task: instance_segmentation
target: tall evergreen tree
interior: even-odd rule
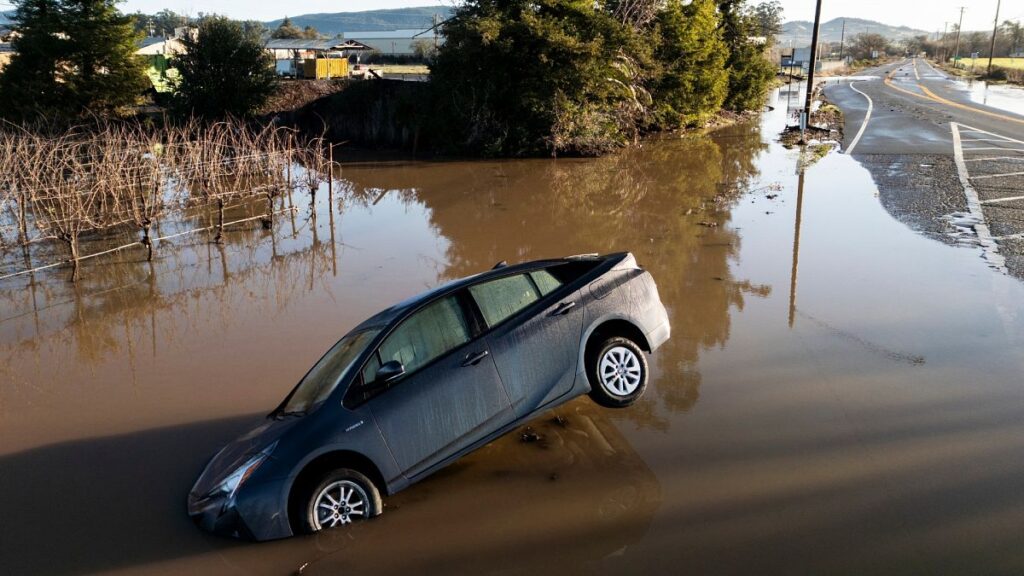
[[[58,0],[25,0],[19,4],[12,20],[19,33],[11,43],[16,54],[0,74],[0,113],[10,119],[25,119],[57,109],[66,97],[66,88],[58,79],[58,70],[64,60],[67,49],[67,42],[60,34],[62,27],[61,7]]]
[[[277,77],[273,67],[273,57],[264,49],[259,37],[252,33],[246,33],[241,24],[223,17],[214,16],[202,19],[196,37],[183,39],[187,51],[177,58],[180,80],[175,104],[180,114],[212,119],[228,115],[245,116],[253,113],[264,104],[276,87]]]
[[[304,38],[303,30],[293,24],[291,20],[286,16],[280,25],[271,33],[271,37],[275,39],[300,39]]]
[[[141,61],[134,53],[136,38],[132,19],[121,14],[115,7],[115,0],[20,0],[13,23],[19,34],[14,43],[15,55],[0,75],[0,114],[12,119],[25,119],[33,117],[60,118],[74,117],[88,112],[105,113],[136,102],[147,85]]]
[[[65,28],[68,46],[66,71],[62,75],[67,85],[72,103],[80,109],[94,111],[109,111],[136,103],[147,85],[142,61],[135,53],[138,39],[132,18],[120,13],[115,6],[118,0],[64,0]]]

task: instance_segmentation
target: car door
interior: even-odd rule
[[[377,367],[391,360],[400,360],[405,367],[405,374],[387,385],[387,389],[369,400],[367,404],[401,470],[411,479],[513,419],[510,402],[501,382],[485,340],[474,337],[473,324],[465,313],[466,295],[443,297],[419,310],[406,319],[385,338],[363,370],[364,381],[372,383]]]
[[[498,372],[511,400],[513,412],[520,417],[571,391],[576,372],[583,314],[579,290],[553,298],[556,292],[561,292],[561,282],[545,270],[541,269],[484,282],[470,287],[469,291],[488,329],[487,342],[497,367]]]

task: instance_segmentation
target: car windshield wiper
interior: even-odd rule
[[[302,417],[307,414],[307,410],[294,410],[290,411],[278,410],[270,414],[270,417],[276,420],[282,420],[286,417]]]

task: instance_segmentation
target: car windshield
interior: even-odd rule
[[[306,413],[326,399],[335,389],[358,357],[378,333],[380,329],[368,329],[344,337],[327,352],[308,373],[293,391],[280,411],[284,414],[297,414]]]

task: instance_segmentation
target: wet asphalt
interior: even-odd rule
[[[868,70],[853,78],[828,80],[824,88],[825,97],[843,110],[845,122],[843,148],[869,170],[879,190],[880,202],[893,216],[922,233],[946,243],[980,247],[992,267],[1024,278],[1024,123],[1024,117],[1011,111],[973,101],[969,83],[952,78],[923,59],[907,59]]]

